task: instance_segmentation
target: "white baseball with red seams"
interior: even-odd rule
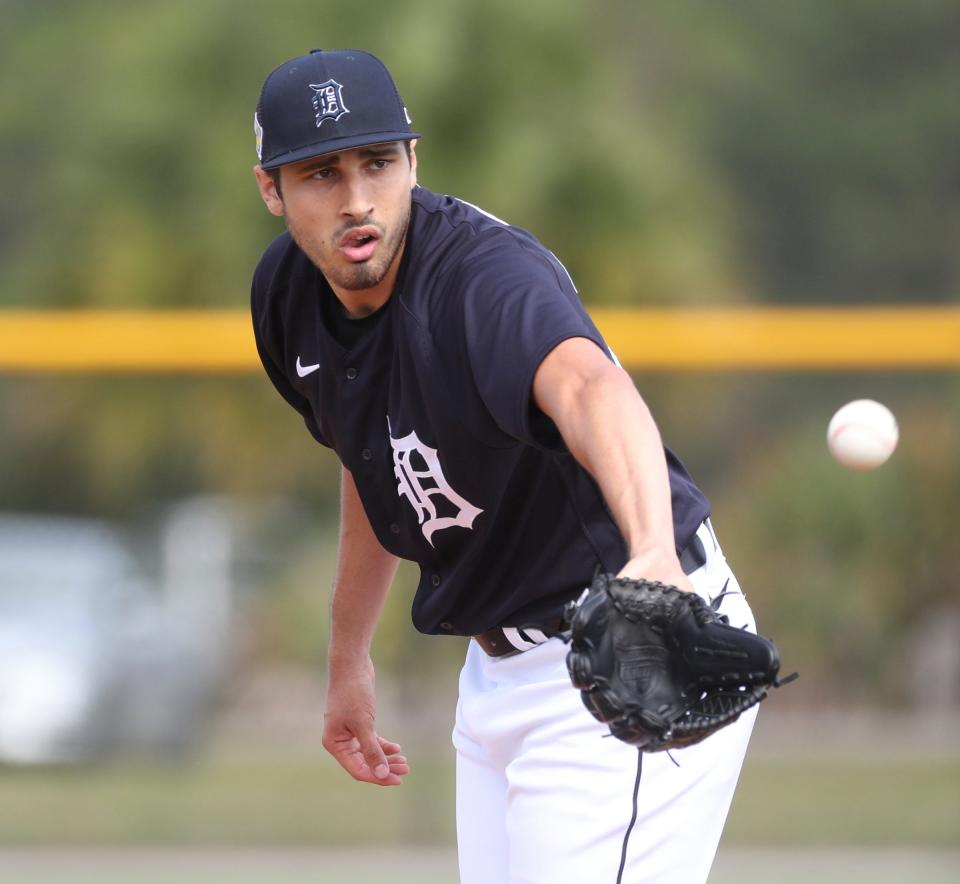
[[[871,399],[860,399],[848,403],[840,408],[831,419],[827,432],[827,442],[831,453],[838,462],[851,469],[866,470],[874,469],[886,462],[896,448],[899,440],[899,430],[894,414],[884,405]]]

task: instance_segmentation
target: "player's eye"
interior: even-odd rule
[[[382,158],[376,158],[371,161],[371,165],[374,169],[379,170],[384,170],[390,166],[390,160]]]
[[[327,167],[314,170],[309,177],[321,180],[327,180],[333,177],[335,171],[331,168]]]

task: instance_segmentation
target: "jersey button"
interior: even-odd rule
[[[371,461],[373,457],[372,451],[368,448],[364,448],[361,452],[361,456],[364,461]]]
[[[356,368],[351,366],[346,369],[345,373],[346,379],[351,381],[356,379],[358,375],[358,372]]]
[[[442,629],[449,631],[453,629],[453,624],[449,622],[445,621],[439,624]]]
[[[441,582],[441,577],[437,574],[433,574],[431,578],[431,582],[434,587],[438,587]]]
[[[391,523],[389,526],[389,530],[395,535],[399,535],[401,530],[399,524],[395,523]]]

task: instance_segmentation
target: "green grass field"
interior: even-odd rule
[[[380,790],[353,783],[331,760],[322,757],[263,760],[208,760],[185,766],[125,765],[75,770],[0,770],[0,846],[73,845],[294,845],[333,847],[368,844],[393,845],[410,843],[441,846],[453,843],[453,772],[448,764],[420,760],[404,787]],[[960,847],[960,761],[747,761],[727,826],[725,843],[733,845]]]
[[[419,760],[413,778],[399,789],[379,790],[354,784],[326,757],[288,757],[268,760],[210,759],[185,766],[127,765],[68,770],[0,770],[0,884],[161,884],[438,884],[457,881],[453,831],[452,770],[447,762]],[[789,884],[857,882],[900,884],[905,878],[926,884],[960,881],[960,761],[835,761],[829,762],[748,760],[710,884]]]

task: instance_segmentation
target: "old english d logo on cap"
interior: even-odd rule
[[[262,87],[258,104],[256,121],[261,169],[268,170],[325,154],[368,145],[418,139],[420,134],[412,131],[410,117],[388,70],[378,58],[363,50],[315,50],[281,64],[269,74]]]
[[[316,113],[315,118],[318,129],[327,119],[336,121],[349,112],[343,101],[343,86],[332,78],[321,84],[309,84],[309,88],[314,90],[313,103]]]

